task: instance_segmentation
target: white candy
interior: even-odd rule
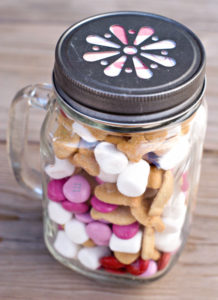
[[[49,201],[48,206],[48,214],[50,219],[56,223],[62,225],[68,222],[72,217],[72,213],[64,209],[61,204],[58,203],[53,201]]]
[[[97,142],[97,140],[91,133],[88,129],[79,123],[75,122],[74,122],[72,126],[73,127],[73,131],[76,133],[82,138],[86,141],[90,143]]]
[[[114,234],[112,234],[109,244],[109,246],[112,251],[116,251],[126,253],[137,253],[141,248],[142,236],[142,232],[140,231],[138,231],[135,236],[129,239],[122,239],[118,237]]]
[[[180,231],[179,232],[173,233],[164,232],[162,233],[156,232],[155,235],[155,245],[156,249],[157,249],[164,252],[173,252],[179,248],[181,244]]]
[[[185,214],[187,209],[187,207],[185,203],[186,199],[186,194],[182,192],[180,192],[180,193],[170,198],[170,199],[165,206],[163,212],[162,216],[165,218],[171,218],[175,219],[179,218]]]
[[[98,178],[105,182],[113,183],[117,182],[118,175],[116,174],[110,174],[106,173],[100,169],[100,174],[99,172]]]
[[[58,231],[54,244],[54,247],[58,253],[59,252],[62,256],[69,258],[76,258],[77,254],[79,250],[79,246],[68,239],[70,238],[67,237],[65,232],[61,230],[62,231]]]
[[[56,156],[55,158],[55,162],[53,165],[49,165],[45,167],[45,171],[49,177],[56,179],[59,179],[70,176],[74,173],[75,169],[75,166],[72,164],[66,159],[58,159]]]
[[[64,229],[67,236],[71,241],[77,244],[82,244],[88,240],[89,238],[89,237],[86,231],[86,227],[85,224],[75,219],[71,219],[67,224],[66,222],[65,227]]]
[[[140,162],[134,163],[129,163],[127,167],[124,170],[124,171],[119,174],[117,182],[117,187],[120,192],[121,193],[127,196],[132,197],[136,197],[141,195],[145,192],[147,185],[150,170],[150,166],[149,165],[146,161],[142,160],[138,161]]]
[[[81,264],[90,269],[95,270],[99,268],[100,266],[100,259],[105,256],[109,256],[110,254],[109,248],[104,246],[96,246],[98,247],[93,247],[89,248],[85,247],[80,250],[78,254],[78,258]]]
[[[96,147],[94,151],[95,157],[102,171],[106,173],[113,174],[118,174],[124,170],[128,163],[128,160],[125,154],[124,155],[121,151],[117,150],[116,146],[110,143],[106,142],[100,142]]]
[[[180,164],[186,157],[187,156],[190,149],[190,145],[187,138],[185,137],[181,138],[178,139],[178,140],[168,152],[160,157],[158,160],[158,163],[161,169],[168,170],[173,168]]]

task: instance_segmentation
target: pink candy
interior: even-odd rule
[[[85,213],[82,214],[80,213],[75,214],[75,218],[80,221],[84,223],[89,223],[93,221],[94,221],[91,216],[89,212]]]
[[[149,277],[153,275],[157,272],[157,263],[155,261],[151,260],[150,261],[147,269],[142,275],[141,273],[140,277]]]
[[[83,203],[74,203],[67,200],[66,200],[61,203],[64,209],[65,209],[71,212],[78,213],[84,213],[88,211],[89,210],[89,206],[87,204]]]
[[[109,226],[107,225],[96,221],[96,222],[89,223],[86,227],[86,231],[89,237],[93,240],[96,245],[103,246],[108,246],[110,238],[111,238],[112,232]]]
[[[66,199],[63,192],[63,187],[67,179],[63,179],[55,180],[56,179],[49,181],[47,188],[47,195],[49,199],[54,201],[58,202],[62,201]]]
[[[113,224],[112,230],[113,228],[113,233],[118,237],[122,239],[129,239],[135,236],[136,234],[139,230],[139,224],[136,222],[129,225],[125,225],[121,226],[122,225],[117,225]]]
[[[91,199],[91,203],[94,209],[98,211],[103,213],[107,213],[111,212],[117,208],[118,207],[117,205],[105,203],[101,201],[97,198],[94,195]]]
[[[90,196],[91,190],[89,182],[83,177],[79,175],[76,175],[69,178],[63,187],[63,192],[65,196],[67,199],[68,200],[75,203],[82,203],[86,201],[87,201]]]

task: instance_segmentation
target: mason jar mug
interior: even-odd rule
[[[196,35],[183,25],[164,17],[147,13],[133,12],[118,12],[95,16],[73,25],[59,39],[56,48],[52,85],[42,84],[27,87],[17,93],[11,107],[8,140],[8,150],[13,171],[18,182],[28,190],[29,194],[43,199],[44,238],[48,250],[59,262],[72,269],[89,277],[114,282],[145,282],[157,279],[167,272],[177,260],[187,240],[198,187],[202,152],[207,120],[207,107],[204,99],[205,83],[205,56],[203,47]],[[39,107],[47,112],[41,128],[40,146],[41,160],[41,171],[33,169],[28,164],[26,157],[27,148],[28,114],[30,107]]]

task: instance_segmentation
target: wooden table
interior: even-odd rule
[[[218,178],[218,70],[218,0],[165,0],[147,1],[143,0],[133,1],[129,0],[105,1],[41,0],[0,0],[0,89],[1,93],[0,106],[0,163],[1,167],[0,184],[0,299],[44,300],[55,299],[95,300],[100,299],[108,300],[115,299],[135,300],[150,299],[193,299],[218,299]],[[154,12],[174,18],[188,26],[199,35],[206,48],[207,54],[207,77],[208,81],[207,96],[209,107],[209,118],[198,201],[197,207],[190,236],[186,247],[178,263],[168,275],[159,281],[146,286],[141,286],[136,288],[112,287],[98,284],[75,273],[63,267],[50,256],[44,245],[42,231],[42,214],[40,201],[31,198],[16,184],[8,165],[5,143],[6,139],[7,115],[11,99],[17,90],[26,85],[38,82],[50,82],[54,58],[54,48],[60,34],[71,24],[90,15],[113,10],[138,10]],[[31,118],[30,138],[33,155],[38,158],[38,134],[42,117],[37,111]],[[38,161],[32,158],[31,162]]]

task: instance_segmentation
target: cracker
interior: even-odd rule
[[[92,247],[96,246],[94,242],[90,239],[88,240],[82,244],[84,247]]]
[[[155,248],[151,258],[152,259],[156,261],[160,259],[161,255],[161,253],[157,250]]]
[[[151,259],[152,259],[155,247],[155,240],[154,229],[151,227],[147,227],[145,228],[144,228],[142,244],[142,248],[141,255],[142,259],[146,260]]]
[[[121,136],[117,136],[110,135],[106,136],[105,141],[116,145],[124,141],[125,141],[127,140],[123,137]]]
[[[92,176],[96,176],[99,174],[100,170],[99,166],[95,158],[93,151],[83,149],[83,152],[81,153],[77,153],[73,156],[72,163],[77,166],[83,168],[88,174]]]
[[[154,199],[151,204],[148,215],[151,216],[160,216],[162,213],[165,205],[168,201],[172,195],[173,191],[173,188],[174,180],[172,172],[169,170],[163,173],[163,180],[162,185]]]
[[[143,135],[134,135],[136,136],[132,136],[128,141],[123,141],[117,145],[118,150],[119,150],[126,154],[129,160],[133,162],[138,162],[145,154],[154,150],[155,145],[146,141]]]
[[[181,133],[182,135],[186,135],[189,131],[190,129],[190,124],[193,119],[194,119],[195,115],[195,112],[192,116],[183,122],[182,121],[181,128]]]
[[[82,126],[86,127],[95,138],[100,141],[105,140],[105,139],[108,134],[108,133],[102,130],[95,128],[85,125]]]
[[[145,199],[143,199],[138,207],[130,207],[131,213],[139,223],[145,226],[154,227],[158,232],[162,232],[165,228],[165,226],[163,222],[159,216],[150,216],[148,215],[149,207],[149,201],[148,201]]]
[[[124,195],[119,192],[115,183],[103,183],[105,184],[98,185],[95,190],[95,196],[100,200],[107,203],[112,204],[122,205],[126,206],[135,207],[139,206],[141,202],[142,196],[138,197],[129,197]]]
[[[68,131],[72,131],[72,125],[74,122],[74,121],[68,118],[61,113],[58,115],[58,120],[57,120],[59,124],[60,125],[61,125],[67,129]]]
[[[137,253],[133,253],[135,254],[130,253],[116,252],[115,250],[114,255],[119,262],[124,264],[127,265],[131,264],[132,263],[137,260],[140,256],[140,251]]]
[[[163,170],[156,168],[155,166],[151,166],[150,169],[150,171],[148,181],[147,188],[155,189],[159,189],[161,187],[162,183]]]
[[[166,136],[167,138],[167,132],[168,134],[167,130],[164,130],[160,131],[148,132],[144,134],[144,138],[148,141],[160,141],[158,142],[165,140]]]
[[[64,127],[65,126],[60,125],[59,126],[56,131],[53,138],[53,147],[55,155],[60,159],[65,159],[69,157],[74,153],[77,151],[80,139],[80,138],[77,134],[73,134]]]
[[[132,215],[130,211],[129,207],[119,206],[121,207],[119,207],[113,211],[108,213],[103,213],[96,211],[93,207],[90,212],[91,213],[91,217],[95,220],[100,220],[102,219],[109,222],[113,224],[120,225],[129,225],[135,222],[136,220]]]

